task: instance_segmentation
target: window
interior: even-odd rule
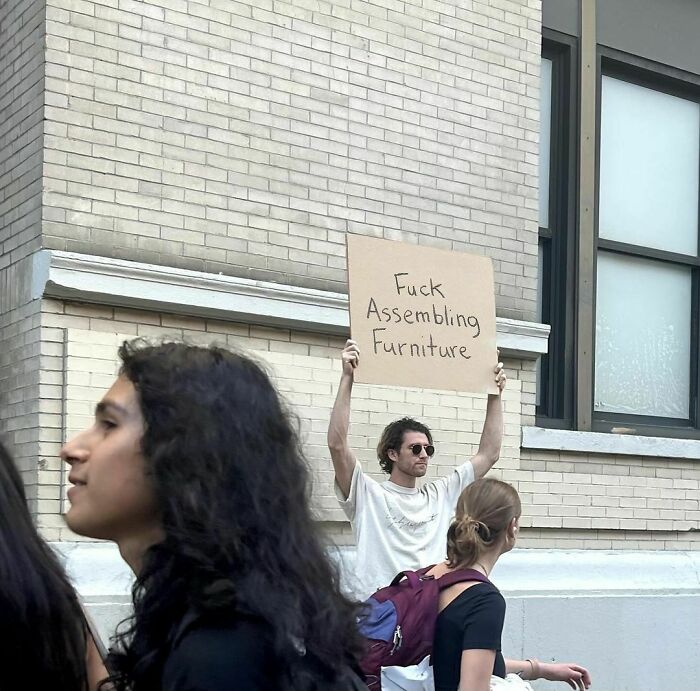
[[[553,31],[543,30],[544,38],[540,78],[540,109],[539,210],[539,289],[538,320],[551,325],[548,354],[539,359],[537,377],[537,417],[549,426],[566,427],[572,425],[573,349],[573,330],[574,298],[572,277],[574,270],[573,255],[576,219],[575,213],[576,185],[576,74],[577,64],[575,39]]]
[[[576,40],[553,32],[544,32],[541,77],[539,253],[540,320],[551,325],[549,352],[538,364],[537,425],[575,429],[578,421],[587,430],[700,438],[700,366],[700,77],[605,48],[599,48],[596,184],[596,228],[578,229],[578,121]],[[577,316],[575,293],[582,281],[594,287],[594,304]],[[591,243],[585,259],[575,256],[580,240]]]
[[[604,62],[600,85],[598,231],[595,274],[596,280],[593,428],[606,432],[621,427],[643,434],[697,433],[698,288],[699,254],[700,93],[677,81],[609,60]]]

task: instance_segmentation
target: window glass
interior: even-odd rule
[[[700,104],[603,75],[601,105],[600,185],[599,237],[607,239],[696,256],[698,247],[698,188],[700,141]]]
[[[595,368],[595,411],[688,419],[689,405],[691,295],[691,270],[683,266],[676,266],[663,262],[600,251],[598,255]]]
[[[543,320],[543,295],[544,285],[543,281],[544,261],[545,260],[543,242],[541,239],[538,245],[538,295],[536,315],[536,321],[540,324]],[[542,361],[544,356],[540,356],[537,360],[536,369],[536,405],[540,406],[542,402]]]
[[[549,189],[550,155],[551,108],[552,86],[552,61],[546,58],[542,58],[541,65],[540,90],[540,135],[539,158],[539,226],[543,228],[549,228]]]

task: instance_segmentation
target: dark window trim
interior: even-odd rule
[[[602,77],[608,76],[700,103],[700,75],[695,74],[605,47],[598,47],[597,89],[596,220],[595,227],[596,259],[600,250],[617,252],[630,256],[644,257],[686,266],[692,269],[692,286],[690,340],[690,394],[688,419],[675,419],[601,412],[596,412],[592,401],[593,431],[606,432],[622,431],[641,435],[700,439],[700,368],[698,361],[700,349],[700,217],[698,224],[698,257],[691,256],[599,238],[600,145]],[[592,356],[592,376],[595,377],[595,343]],[[597,275],[597,261],[594,261],[593,274],[595,282]],[[700,188],[698,209],[700,215]]]
[[[598,50],[599,62],[602,63],[603,71],[614,77],[616,72],[620,78],[669,94],[697,100],[700,83],[700,75],[611,48],[599,45]],[[598,74],[599,78],[603,73],[599,70]]]
[[[552,114],[550,132],[550,169],[549,228],[539,228],[539,237],[544,246],[542,274],[542,320],[552,325],[549,342],[548,355],[542,357],[540,388],[541,401],[536,412],[537,425],[558,428],[570,428],[573,423],[573,404],[575,361],[574,335],[575,323],[575,256],[577,225],[578,153],[578,38],[545,28],[542,32],[542,56],[552,60]]]
[[[676,265],[685,265],[691,267],[700,267],[700,256],[695,257],[644,246],[634,245],[618,241],[615,241],[598,238],[597,249],[643,258],[667,262]]]

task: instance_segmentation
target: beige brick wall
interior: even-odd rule
[[[568,550],[577,549],[622,550],[634,550],[651,551],[655,550],[696,551],[700,549],[700,533],[696,531],[639,531],[623,529],[615,530],[567,529],[541,528],[543,529],[523,528],[518,539],[518,546],[522,548],[543,548]]]
[[[44,3],[39,1],[7,0],[0,5],[0,270],[16,262],[39,245],[42,145],[43,89],[43,68]]]
[[[526,524],[540,528],[584,529],[594,531],[626,530],[640,533],[644,531],[664,533],[678,532],[678,539],[695,540],[697,528],[700,523],[700,467],[697,462],[674,459],[631,457],[617,457],[605,455],[522,450],[521,466],[528,475],[518,487],[530,508]]]
[[[40,246],[42,148],[44,11],[42,2],[27,0],[7,0],[0,4],[0,435],[15,456],[25,481],[33,509],[38,492],[36,472],[38,455],[37,443],[39,364],[39,302],[30,303],[27,255]]]
[[[40,328],[40,300],[31,301],[29,259],[25,257],[0,269],[0,436],[16,460],[26,486],[31,508],[36,510],[36,501],[39,492],[37,472],[39,460],[38,438],[39,432]]]
[[[197,319],[45,300],[41,332],[47,343],[41,351],[65,352],[65,360],[54,358],[55,374],[45,373],[42,382],[42,420],[48,420],[60,387],[55,382],[63,380],[63,417],[57,413],[52,428],[64,427],[66,435],[90,423],[93,406],[114,376],[116,348],[121,339],[135,336],[184,338],[193,343],[217,343],[247,349],[270,367],[280,389],[300,416],[306,451],[314,473],[314,504],[331,537],[341,543],[353,542],[342,512],[337,508],[332,489],[333,475],[324,437],[339,375],[338,356],[343,340],[339,338],[211,320]],[[522,547],[625,549],[698,549],[699,541],[696,529],[700,515],[700,468],[686,460],[520,451],[520,430],[530,406],[524,393],[533,368],[517,369],[518,362],[505,361],[510,380],[505,398],[505,435],[502,456],[492,474],[515,484],[523,499]],[[476,451],[486,403],[482,396],[356,385],[353,400],[351,440],[364,467],[380,479],[374,448],[380,431],[387,422],[407,413],[425,420],[434,431],[439,453],[429,475],[440,475]],[[57,459],[55,465],[46,463],[41,522],[50,535],[68,537],[59,516],[63,476]],[[42,452],[57,458],[59,443],[42,438]],[[65,366],[65,378],[58,370]]]
[[[540,46],[540,0],[366,2],[361,0],[273,2],[269,0],[207,3],[184,0],[115,3],[110,0],[48,0],[47,7],[45,244],[53,248],[122,257],[335,290],[345,290],[344,233],[357,232],[485,254],[495,259],[498,313],[533,319],[536,299],[537,217],[538,78]]]
[[[38,302],[27,304],[22,307],[6,308],[7,301],[2,299],[6,293],[8,281],[17,280],[13,267],[0,272],[0,438],[14,456],[27,488],[27,493],[32,509],[36,509],[35,501],[38,495],[37,463],[39,459],[38,439],[39,435],[39,331],[40,315]]]
[[[113,379],[116,368],[116,349],[121,340],[134,336],[183,338],[194,343],[216,343],[245,349],[268,365],[280,390],[298,413],[306,451],[314,476],[314,506],[321,520],[337,524],[333,532],[338,533],[345,519],[332,493],[333,472],[326,446],[327,423],[340,373],[338,356],[343,343],[341,338],[209,320],[202,320],[45,300],[42,321],[43,349],[54,354],[51,361],[43,360],[41,397],[42,427],[42,452],[47,458],[39,520],[45,532],[54,537],[67,535],[60,518],[65,478],[58,456],[60,441],[53,434],[69,435],[91,423],[94,405]],[[378,478],[385,477],[379,470],[374,450],[379,433],[385,424],[401,415],[410,414],[425,420],[434,431],[439,452],[430,475],[441,474],[474,453],[478,444],[485,407],[484,396],[357,385],[354,393],[351,438],[360,460]],[[520,382],[512,379],[505,399],[506,433],[500,465],[505,476],[515,478],[519,466]]]

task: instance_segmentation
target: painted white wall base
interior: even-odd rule
[[[515,658],[536,657],[542,660],[575,661],[588,667],[592,672],[595,691],[697,691],[700,687],[697,663],[700,658],[700,552],[561,550],[522,549],[504,556],[494,571],[492,578],[506,596],[508,607],[503,643],[504,655]],[[64,558],[68,571],[106,641],[118,622],[129,613],[131,575],[112,544],[86,542],[68,543],[52,544]],[[332,553],[339,561],[347,586],[354,559],[354,548],[336,548]],[[541,691],[569,688],[563,684],[536,682],[533,687]]]

